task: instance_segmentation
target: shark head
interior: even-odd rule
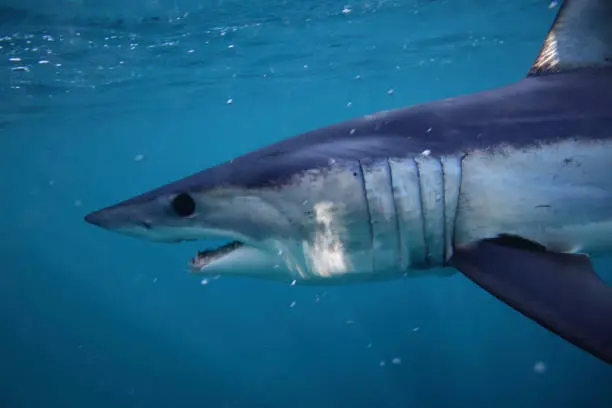
[[[324,277],[335,276],[363,268],[367,272],[372,272],[372,261],[361,258],[372,251],[371,228],[364,188],[363,170],[359,160],[365,158],[386,157],[399,146],[371,129],[385,116],[381,114],[378,118],[363,118],[300,135],[258,150],[87,215],[85,221],[108,230],[150,241],[169,243],[185,241],[217,239],[238,243],[202,253],[191,262],[200,274],[236,274],[281,276],[293,279],[307,276]]]
[[[263,238],[261,229],[264,225],[268,230],[277,228],[279,221],[273,218],[277,215],[273,207],[267,203],[251,189],[235,186],[204,187],[195,185],[184,188],[179,181],[178,185],[171,184],[87,215],[86,221],[112,231],[151,241],[168,243],[215,238],[235,240],[245,243],[259,241]]]
[[[270,202],[266,197],[266,192],[283,190],[278,183],[274,188],[273,183],[285,182],[287,177],[279,177],[281,173],[274,173],[275,167],[270,162],[258,171],[255,163],[228,162],[175,182],[87,215],[85,221],[114,232],[154,242],[167,243],[201,240],[228,240],[231,244],[199,252],[190,263],[193,271],[200,275],[237,274],[255,274],[264,269],[264,275],[287,275],[286,265],[288,261],[282,255],[288,241],[296,238],[295,231],[291,229],[290,220],[280,212],[283,202]],[[243,172],[242,165],[248,165],[249,171]]]

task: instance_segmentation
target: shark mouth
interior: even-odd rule
[[[285,281],[291,277],[292,273],[283,257],[265,249],[252,246],[247,243],[240,241],[232,241],[220,247],[198,251],[196,255],[189,261],[189,272],[195,275],[217,277],[226,275],[229,276],[246,276],[272,279]]]
[[[244,246],[243,242],[236,241],[232,241],[232,242],[214,249],[208,249],[200,251],[189,261],[189,266],[193,272],[202,272],[207,266],[216,261],[240,248]]]

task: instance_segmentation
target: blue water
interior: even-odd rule
[[[612,368],[557,337],[510,309],[463,277],[406,279],[365,285],[308,288],[248,279],[222,278],[204,285],[185,271],[186,262],[200,247],[196,244],[165,245],[148,243],[104,231],[82,222],[84,214],[300,132],[367,113],[493,87],[522,78],[535,57],[557,9],[546,0],[505,1],[345,0],[196,0],[184,1],[0,0],[0,227],[2,231],[0,290],[0,408],[145,407],[277,408],[400,407],[612,407]],[[604,275],[612,270],[611,260],[595,264]]]

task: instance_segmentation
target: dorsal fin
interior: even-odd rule
[[[535,62],[529,72],[530,76],[559,72],[591,67],[612,66],[612,0],[564,0],[562,5],[545,40],[542,48]]]

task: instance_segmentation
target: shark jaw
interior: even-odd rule
[[[231,256],[231,254],[240,249],[244,244],[238,241],[232,241],[232,242],[213,249],[208,249],[200,251],[191,260],[189,264],[190,268],[194,271],[203,271],[212,264],[219,263],[216,261],[222,261],[226,255]]]
[[[188,263],[189,269],[192,274],[200,276],[223,276],[227,275],[242,276],[253,276],[266,278],[274,280],[289,280],[289,271],[286,264],[279,256],[258,248],[243,243],[239,241],[231,241],[231,242],[213,249],[207,249],[199,251]]]

